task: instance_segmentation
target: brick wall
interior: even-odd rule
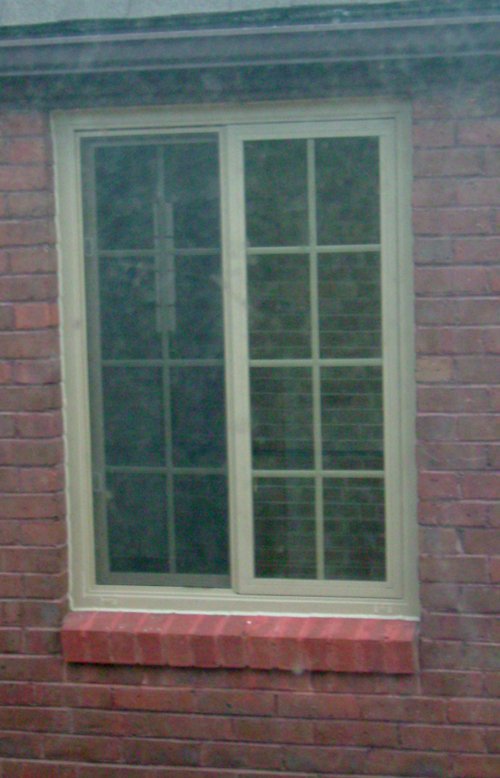
[[[408,677],[341,674],[195,670],[64,665],[59,655],[59,626],[66,607],[67,569],[57,304],[57,290],[51,148],[48,116],[36,111],[1,112],[0,116],[0,516],[0,778],[259,778],[331,776],[431,776],[435,778],[497,778],[500,774],[500,433],[500,111],[500,89],[492,87],[446,88],[414,95],[414,211],[418,369],[418,440],[422,618],[419,673]]]

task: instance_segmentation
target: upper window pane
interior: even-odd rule
[[[247,240],[250,246],[290,246],[306,244],[308,237],[306,156],[306,142],[301,139],[300,140],[256,141],[245,143],[245,178],[247,225]]]
[[[98,237],[100,250],[113,249],[152,249],[154,244],[153,217],[152,205],[154,196],[156,163],[156,153],[154,147],[130,144],[125,146],[108,145],[97,148],[95,152],[97,216],[99,227]]]
[[[315,156],[316,162],[318,241],[319,245],[333,245],[378,243],[380,238],[379,215],[379,143],[377,138],[355,138],[342,138],[320,139],[316,141]]]

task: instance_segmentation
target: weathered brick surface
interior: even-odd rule
[[[419,673],[410,676],[336,673],[63,664],[59,629],[66,611],[67,568],[53,183],[48,115],[38,110],[0,112],[0,594],[0,775],[4,778],[252,778],[335,776],[438,776],[442,778],[497,778],[500,774],[500,271],[500,84],[486,82],[477,87],[426,87],[413,99],[414,147],[413,211],[416,303],[418,508],[422,616]],[[150,658],[160,649],[151,630],[136,637],[135,650]],[[200,633],[189,648],[210,663],[214,642]],[[110,637],[116,657],[126,657],[131,641],[126,633]],[[182,651],[182,641],[171,640],[171,651]]]

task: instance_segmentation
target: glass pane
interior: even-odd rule
[[[225,426],[224,372],[222,367],[183,367],[171,369],[172,401],[172,426],[173,460],[175,466],[199,467],[204,466],[222,466],[226,459]]]
[[[318,268],[320,333],[321,358],[381,358],[381,300],[380,277],[380,258],[378,253],[359,253],[361,254],[320,255]]]
[[[385,536],[384,507],[384,479],[366,479],[325,479],[324,485],[325,547],[325,569],[327,579],[358,580],[385,580]]]
[[[316,577],[315,540],[315,489],[313,480],[304,478],[290,478],[270,479],[255,478],[253,493],[255,558],[255,575],[260,578],[291,578],[312,579]]]
[[[175,358],[223,358],[222,276],[220,256],[190,258],[177,256],[175,264],[175,309],[175,326],[170,339],[170,357]]]
[[[310,313],[309,290],[309,259],[304,256],[258,256],[250,255],[248,259],[248,292],[250,356],[255,359],[306,358],[310,357]]]
[[[106,462],[111,465],[160,465],[164,463],[165,452],[163,413],[162,372],[157,368],[138,368],[108,367],[103,369],[103,389]]]
[[[228,504],[226,476],[179,476],[175,478],[174,496],[176,511],[176,543],[177,573],[229,575],[228,550]]]
[[[165,200],[173,204],[174,220],[174,243],[177,248],[188,248],[215,247],[219,246],[219,198],[220,194],[218,164],[218,152],[217,141],[190,142],[179,138],[164,147],[164,175],[165,181],[164,192]]]
[[[155,474],[130,474],[117,473],[107,475],[108,493],[107,514],[110,566],[111,572],[169,572],[166,522],[167,510],[165,476]]]
[[[247,239],[250,246],[281,246],[304,245],[307,241],[308,230],[307,219],[306,141],[301,140],[274,140],[250,142],[245,143],[245,179],[246,201]]]
[[[154,147],[132,144],[119,147],[113,145],[98,147],[95,152],[98,240],[99,249],[152,249],[154,244],[153,209],[153,201],[155,188],[156,154]]]
[[[318,239],[319,245],[333,245],[375,243],[379,242],[379,147],[377,138],[343,138],[317,139],[315,145],[317,193],[317,219]]]
[[[134,358],[158,358],[160,354],[160,338],[156,328],[155,313],[155,290],[154,261],[152,256],[148,258],[126,257],[107,257],[100,260],[100,296],[101,340],[104,359]]]
[[[336,368],[323,368],[321,372],[322,410],[323,465],[325,469],[383,469],[383,422],[382,399],[382,378],[381,367],[338,367]]]
[[[255,469],[298,469],[311,468],[313,461],[312,388],[310,370],[295,368],[252,368],[251,373],[251,406],[253,465]]]

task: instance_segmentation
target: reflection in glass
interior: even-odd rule
[[[108,367],[103,370],[103,387],[106,461],[111,465],[162,465],[165,460],[162,379],[161,368],[144,368]]]
[[[177,256],[175,260],[176,306],[176,325],[171,334],[170,343],[170,353],[172,358],[223,358],[223,330],[221,262],[220,255],[191,257]]]
[[[365,252],[357,254],[320,254],[318,270],[319,305],[320,349],[322,358],[381,358],[381,299],[380,258],[378,253]]]
[[[177,559],[177,569],[179,573],[228,575],[228,515],[227,480],[225,476],[176,476],[174,483],[176,545]]]
[[[325,569],[327,579],[356,580],[384,580],[385,574],[384,479],[351,479],[331,478],[324,481],[325,541]]]
[[[152,249],[154,243],[153,220],[153,202],[155,187],[156,154],[153,146],[140,146],[132,144],[123,146],[104,145],[95,149],[97,216],[99,249]]]
[[[381,369],[377,367],[335,367],[321,370],[323,462],[326,469],[368,469],[383,470],[383,435],[382,384]]]
[[[176,367],[171,369],[172,413],[172,436],[173,462],[176,467],[223,466],[226,458],[225,443],[224,371],[222,367]]]
[[[220,193],[218,163],[218,151],[217,142],[212,139],[201,142],[185,138],[182,142],[165,145],[163,157],[164,195],[165,200],[173,205],[174,215],[174,242],[177,249],[198,248],[214,248],[220,245],[219,224],[219,197]]]
[[[161,353],[161,344],[155,321],[155,273],[153,257],[142,258],[117,256],[102,259],[99,266],[101,302],[101,338],[103,357],[108,359],[133,358],[158,358]]]
[[[218,144],[216,135],[196,133],[153,137],[86,141],[87,159],[94,158],[96,204],[87,196],[86,229],[94,240],[88,242],[87,271],[88,288],[97,291],[89,303],[90,334],[89,361],[96,484],[106,483],[106,490],[97,492],[98,501],[107,492],[106,511],[96,510],[98,521],[106,522],[110,572],[168,573],[187,576],[183,583],[190,586],[192,575],[206,574],[210,586],[210,575],[227,575],[228,561],[225,412]]]
[[[166,487],[165,476],[158,474],[147,474],[113,473],[108,475],[107,484],[107,515],[110,565],[112,572],[169,572],[169,561],[166,529],[167,521]]]
[[[310,370],[298,368],[253,368],[251,372],[250,382],[251,390],[251,410],[253,463],[254,469],[299,469],[312,467],[313,461],[312,400],[312,391]]]
[[[315,146],[317,194],[317,222],[318,244],[323,245],[333,245],[378,243],[380,234],[379,221],[379,151],[377,138],[344,138],[316,139]]]
[[[248,260],[248,290],[250,357],[255,359],[306,358],[311,355],[311,347],[309,283],[309,266],[308,257],[301,255],[297,256],[271,255],[257,256],[251,255]]]
[[[286,246],[301,245],[307,242],[308,229],[307,214],[306,142],[301,140],[273,140],[245,142],[245,177],[247,240],[250,246]]]
[[[315,579],[316,572],[314,482],[308,478],[255,478],[253,496],[254,515],[255,565],[256,576],[262,578],[290,578]]]

